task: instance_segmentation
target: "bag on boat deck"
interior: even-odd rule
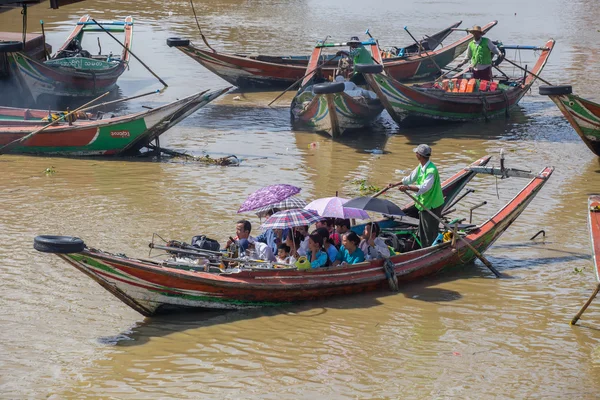
[[[191,241],[192,246],[202,249],[212,251],[220,251],[220,244],[215,240],[208,238],[204,235],[199,235],[193,237]]]

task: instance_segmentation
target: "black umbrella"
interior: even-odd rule
[[[349,208],[353,208],[376,212],[384,214],[398,216],[402,216],[406,215],[399,206],[388,200],[367,196],[363,196],[351,200],[344,204],[344,207]]]

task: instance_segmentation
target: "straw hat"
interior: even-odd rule
[[[472,33],[477,32],[481,33],[481,34],[485,33],[483,32],[481,26],[475,25],[470,29],[468,29],[468,32]]]

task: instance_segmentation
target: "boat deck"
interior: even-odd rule
[[[44,61],[44,47],[43,36],[40,34],[31,34],[27,33],[25,46],[24,53],[28,56],[38,61]],[[22,41],[22,33],[18,32],[0,32],[0,41]],[[52,53],[52,47],[46,43],[46,48],[48,53]]]

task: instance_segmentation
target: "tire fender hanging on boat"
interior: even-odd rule
[[[188,39],[184,39],[176,37],[171,37],[173,38],[167,38],[166,42],[169,47],[182,47],[189,46],[190,42],[190,40]]]
[[[23,42],[19,41],[3,41],[1,42],[0,43],[0,53],[17,52],[21,51],[25,48]]]
[[[570,85],[558,85],[554,86],[539,86],[539,94],[542,95],[567,95],[572,93],[572,86]]]
[[[356,64],[354,67],[355,71],[362,73],[369,73],[373,74],[378,73],[382,73],[384,69],[382,65],[380,64]]]
[[[329,83],[323,83],[317,84],[313,86],[313,92],[316,94],[329,94],[340,93],[344,91],[345,87],[344,82],[331,82]]]
[[[80,238],[67,236],[41,235],[34,238],[34,249],[41,252],[48,253],[66,254],[73,253],[79,253],[85,249],[85,243]]]

